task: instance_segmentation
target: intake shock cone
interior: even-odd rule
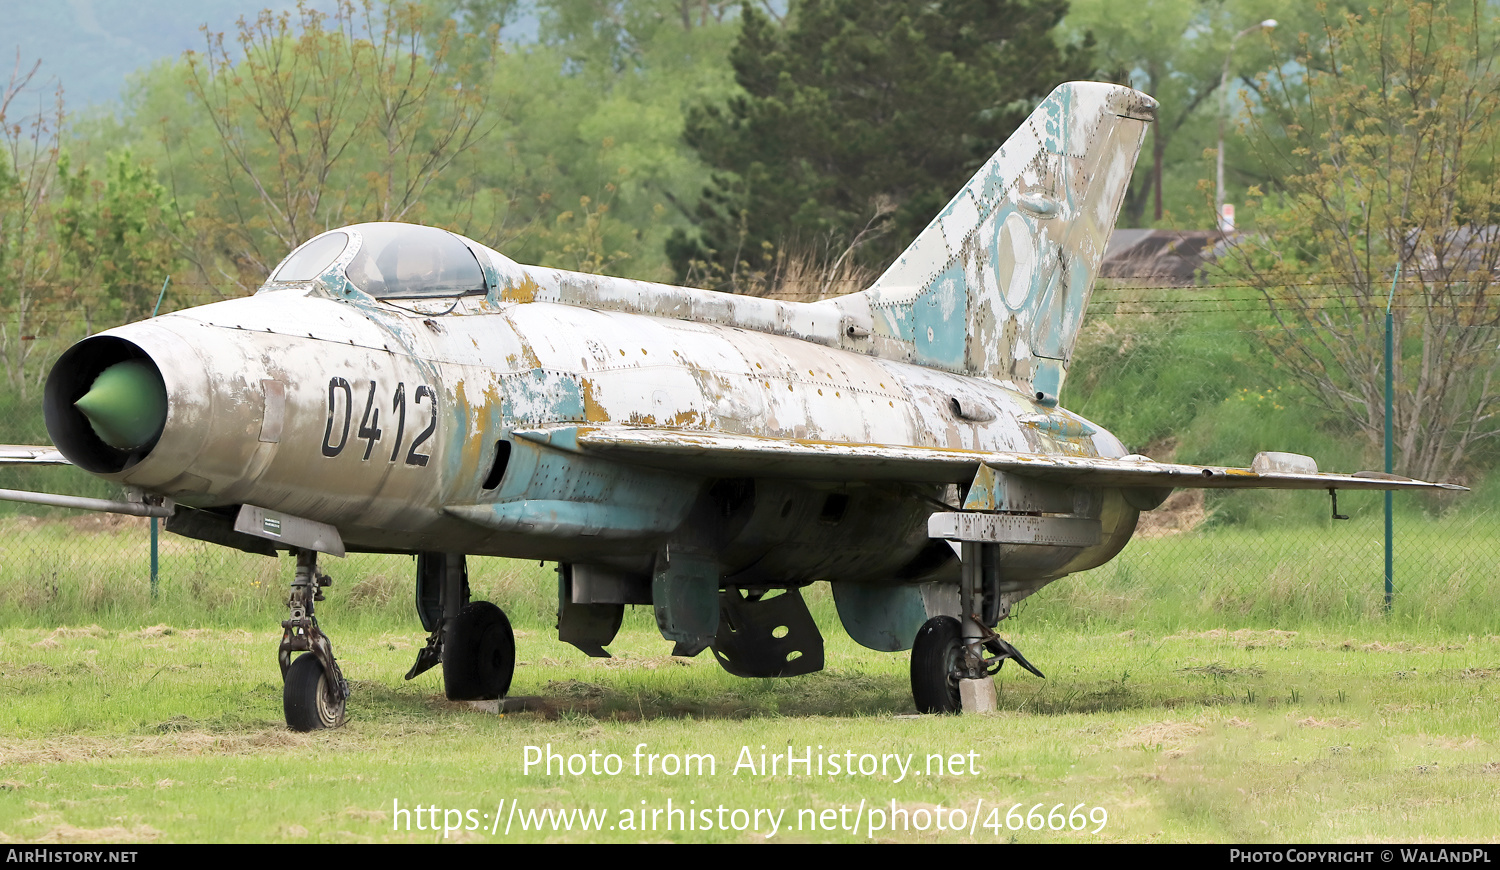
[[[163,429],[167,414],[167,393],[160,374],[148,363],[141,360],[127,360],[108,367],[96,377],[88,392],[76,401],[75,406],[88,420],[95,434],[106,444],[119,450],[134,450],[152,442]]]

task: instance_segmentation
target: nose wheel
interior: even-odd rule
[[[337,682],[329,679],[315,655],[305,654],[293,661],[284,678],[284,712],[287,725],[291,730],[304,732],[337,727],[344,722],[345,698],[336,688]]]
[[[288,602],[289,616],[283,623],[283,637],[278,650],[278,658],[283,677],[284,714],[289,729],[304,732],[343,725],[349,687],[333,655],[328,637],[321,631],[314,614],[315,602],[323,600],[322,589],[331,585],[331,580],[316,569],[316,551],[296,549],[297,566]],[[292,653],[303,652],[293,661]]]

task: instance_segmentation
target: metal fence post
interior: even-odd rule
[[[1384,429],[1384,472],[1389,474],[1393,473],[1393,327],[1392,304],[1402,265],[1398,260],[1391,285],[1385,320],[1385,406]],[[1393,491],[1385,490],[1384,497],[1385,545],[1384,585],[1384,608],[1387,613],[1391,610],[1393,599]]]
[[[150,597],[153,602],[157,599],[159,566],[158,555],[159,521],[157,517],[150,517]]]
[[[151,517],[150,522],[150,597],[153,602],[157,599],[158,589],[159,563],[158,549],[159,531],[159,521],[157,517]],[[157,316],[170,280],[170,273],[164,280],[152,313],[153,318]]]

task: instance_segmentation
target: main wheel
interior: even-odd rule
[[[442,653],[442,661],[446,695],[451,700],[485,700],[502,698],[509,689],[515,667],[515,645],[511,627],[504,613],[492,603],[479,601],[467,603],[449,626]]]
[[[918,711],[922,713],[952,713],[961,711],[959,681],[962,664],[962,639],[960,622],[951,616],[937,616],[926,621],[918,631],[911,653],[910,666],[912,693]]]
[[[345,701],[341,698],[336,701],[334,687],[315,655],[309,653],[296,658],[288,668],[284,682],[284,713],[288,727],[295,731],[306,732],[340,726],[344,721]]]

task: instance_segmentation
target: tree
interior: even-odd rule
[[[253,21],[241,20],[232,51],[221,34],[210,34],[206,52],[186,57],[186,83],[196,108],[211,122],[214,142],[208,151],[167,145],[167,151],[188,164],[176,170],[208,181],[208,194],[196,203],[198,238],[187,245],[204,280],[252,288],[295,246],[325,229],[362,220],[421,220],[425,200],[443,185],[443,174],[484,138],[495,122],[488,100],[488,70],[470,65],[492,63],[496,49],[493,38],[482,44],[471,34],[462,47],[451,23],[435,35],[425,30],[422,7],[388,2],[378,7],[367,1],[361,8],[342,1],[331,18],[303,7],[296,17],[264,11]],[[185,140],[192,134],[188,124],[180,124],[165,133]]]
[[[735,25],[723,19],[726,3],[693,1],[687,25],[681,0],[546,0],[533,4],[541,17],[541,43],[506,45],[496,35],[517,16],[516,0],[438,0],[417,8],[389,2],[355,8],[344,4],[336,16],[262,14],[226,37],[212,36],[208,51],[146,73],[117,129],[96,121],[95,139],[128,142],[162,167],[172,200],[195,213],[179,243],[211,297],[253,289],[292,245],[323,229],[364,220],[391,219],[427,223],[453,230],[527,262],[669,280],[663,245],[670,228],[687,223],[672,204],[703,185],[709,175],[682,140],[683,104],[720,98],[731,88],[727,57]]]
[[[544,0],[538,4],[541,44],[514,47],[497,61],[491,89],[502,119],[482,153],[468,164],[478,187],[512,193],[502,228],[482,239],[520,260],[582,271],[602,271],[649,280],[671,280],[664,253],[664,242],[671,229],[689,225],[680,205],[709,181],[708,172],[683,140],[684,105],[726,98],[733,86],[727,58],[737,28],[729,14],[739,7],[719,0]]]
[[[1394,297],[1396,471],[1418,477],[1444,479],[1457,473],[1478,446],[1500,434],[1494,381],[1499,367],[1500,305],[1493,293],[1500,256],[1500,174],[1494,161],[1500,148],[1500,78],[1494,66],[1500,48],[1478,4],[1460,16],[1446,4],[1423,1],[1330,18],[1318,38],[1304,40],[1299,55],[1262,80],[1252,134],[1264,172],[1279,182],[1258,205],[1255,234],[1243,237],[1234,249],[1233,272],[1263,293],[1280,328],[1270,338],[1285,373],[1339,419],[1367,433],[1378,445],[1384,426],[1383,326],[1393,268],[1400,262],[1401,280]]]
[[[784,27],[748,3],[741,9],[741,32],[730,58],[742,93],[723,104],[704,104],[690,112],[685,137],[716,174],[694,210],[696,232],[674,232],[667,249],[679,276],[733,287],[743,285],[743,271],[764,272],[768,262],[810,246],[838,250],[857,242],[856,262],[883,263],[895,256],[1058,82],[1088,76],[1092,68],[1086,49],[1058,49],[1050,32],[1066,9],[1062,0],[805,0],[793,4]]]
[[[92,333],[101,317],[111,325],[149,316],[165,280],[180,264],[172,234],[181,230],[177,223],[178,211],[152,169],[137,159],[129,148],[107,154],[104,178],[96,178],[88,166],[73,168],[70,154],[59,155],[57,170],[63,196],[56,209],[57,235],[65,268],[59,282],[67,285],[67,296],[83,318],[86,331]]]
[[[1095,38],[1097,64],[1122,82],[1158,98],[1158,120],[1151,125],[1143,159],[1134,176],[1122,208],[1123,225],[1138,226],[1165,219],[1173,201],[1180,207],[1201,201],[1194,188],[1201,175],[1203,150],[1216,147],[1217,121],[1222,98],[1233,113],[1242,103],[1234,94],[1241,86],[1254,87],[1253,74],[1266,68],[1271,58],[1271,37],[1281,38],[1318,22],[1309,5],[1295,0],[1146,0],[1133,4],[1127,16],[1115,0],[1072,0],[1062,29],[1074,41],[1089,33]],[[1247,34],[1235,43],[1234,35],[1266,19],[1278,19],[1279,25],[1270,35]],[[1226,59],[1231,60],[1228,96],[1219,92]],[[1254,165],[1233,161],[1231,168],[1254,171]]]
[[[53,91],[50,101],[31,84],[40,62],[25,71],[18,56],[15,67],[0,97],[0,196],[0,301],[6,315],[0,322],[0,358],[8,383],[23,397],[39,383],[47,368],[43,363],[52,345],[35,340],[46,333],[57,312],[57,275],[61,255],[52,228],[57,163],[59,152],[57,137],[64,121],[61,89]],[[34,112],[22,104],[35,95],[38,104]]]

